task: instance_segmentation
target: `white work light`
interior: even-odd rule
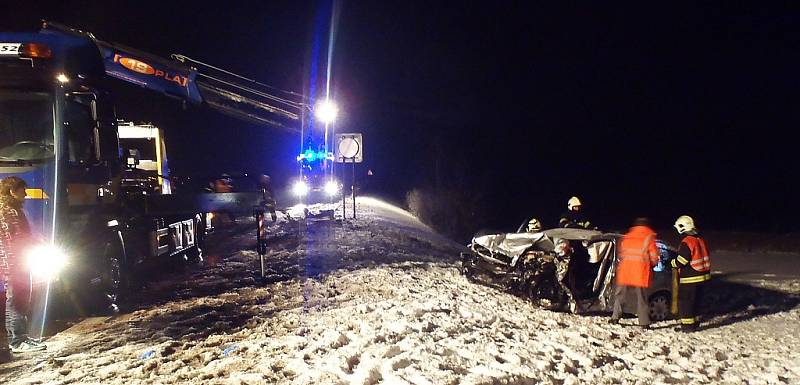
[[[30,249],[27,254],[27,264],[33,276],[40,279],[49,280],[55,277],[63,268],[66,265],[68,257],[64,252],[57,247],[52,245],[38,245]]]
[[[338,114],[338,107],[329,98],[318,103],[314,109],[314,113],[317,119],[322,122],[328,124],[333,122],[336,118]]]

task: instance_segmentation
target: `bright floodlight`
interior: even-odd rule
[[[316,106],[314,111],[316,118],[320,121],[324,123],[332,123],[336,118],[338,114],[338,108],[335,103],[327,99],[326,100],[319,102]]]
[[[61,83],[65,83],[69,82],[69,77],[62,73],[59,73],[56,77],[57,80]]]
[[[324,185],[324,189],[325,193],[329,196],[333,196],[339,193],[340,189],[340,187],[339,183],[333,180],[330,180]]]
[[[36,246],[29,250],[27,257],[27,262],[31,272],[36,277],[47,279],[51,279],[56,276],[65,265],[68,258],[64,252],[55,246],[47,245]]]
[[[302,197],[308,194],[309,192],[309,187],[307,183],[303,181],[296,181],[292,188],[292,192],[293,192],[295,196]]]

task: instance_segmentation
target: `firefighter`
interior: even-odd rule
[[[20,353],[44,350],[46,345],[29,338],[27,332],[28,327],[27,314],[30,308],[31,286],[30,274],[25,268],[21,255],[31,241],[31,231],[22,207],[26,196],[26,182],[17,176],[9,176],[0,181],[0,283],[4,284],[0,300],[4,303],[2,315],[4,327],[3,334],[0,338],[3,347],[9,347],[13,353]],[[0,356],[5,354],[0,351]]]
[[[651,269],[658,263],[659,253],[656,244],[656,233],[649,227],[649,221],[645,218],[637,218],[627,234],[619,241],[617,249],[617,258],[618,262],[615,279],[614,299],[613,312],[609,323],[618,323],[622,315],[623,307],[629,295],[633,295],[637,302],[637,313],[639,325],[644,328],[650,329],[649,306],[645,291],[651,285]]]
[[[228,174],[223,174],[213,182],[213,191],[216,193],[232,193],[233,189],[232,180]],[[224,210],[220,213],[226,213],[231,223],[236,223],[236,217],[235,213],[231,211]]]
[[[228,193],[233,192],[232,182],[228,174],[222,174],[220,178],[216,179],[214,182],[214,192],[219,193]]]
[[[572,196],[568,202],[568,211],[562,214],[559,220],[559,227],[566,228],[571,228],[596,229],[585,216],[581,210],[582,208],[582,203],[578,197]]]
[[[531,218],[528,222],[526,226],[525,231],[529,233],[540,232],[541,232],[543,228],[541,222],[536,218]]]
[[[678,288],[678,308],[681,325],[679,329],[684,332],[693,332],[699,328],[698,305],[702,300],[706,285],[710,278],[710,257],[706,243],[699,235],[693,219],[687,215],[683,215],[676,219],[674,226],[682,238],[676,258],[670,261],[671,267],[678,270],[679,283]]]
[[[273,223],[277,220],[276,209],[276,202],[274,197],[274,193],[271,184],[271,178],[267,175],[261,175],[259,179],[259,186],[262,197],[261,205],[267,209],[270,212]]]

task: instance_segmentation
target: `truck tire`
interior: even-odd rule
[[[194,226],[194,234],[195,246],[185,251],[186,262],[190,265],[197,265],[202,263],[204,259],[203,252],[205,236],[205,227],[201,216],[199,215],[195,217]]]
[[[102,288],[107,309],[115,312],[119,310],[130,286],[130,275],[127,269],[125,251],[120,238],[114,239],[120,235],[117,234],[106,242],[104,247],[103,260],[104,265],[102,275],[103,284]]]
[[[650,297],[649,302],[649,312],[650,318],[652,322],[667,320],[670,316],[671,298],[669,293],[663,291],[654,294]]]

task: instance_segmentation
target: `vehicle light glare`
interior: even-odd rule
[[[338,107],[331,100],[327,99],[318,103],[315,108],[314,113],[317,119],[324,123],[332,123],[336,118],[338,114]]]
[[[68,257],[63,251],[56,247],[51,245],[42,245],[31,248],[27,254],[27,264],[33,276],[49,280],[56,276],[63,268],[66,265]]]
[[[64,74],[63,73],[59,73],[56,77],[57,80],[61,83],[68,83],[70,79]]]
[[[336,195],[340,190],[340,188],[339,184],[335,181],[332,180],[325,183],[324,189],[325,193],[330,196]]]
[[[293,194],[300,197],[307,195],[309,191],[309,186],[303,181],[298,181],[293,185],[292,190]]]

